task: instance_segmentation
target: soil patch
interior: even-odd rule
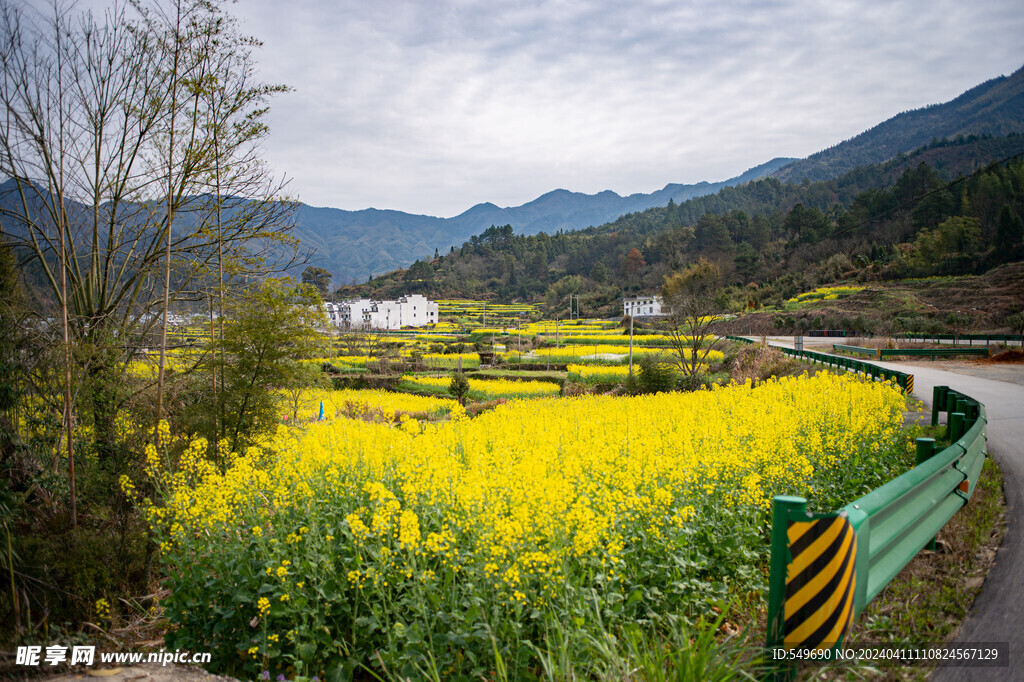
[[[980,361],[978,362],[991,363],[1012,363],[1017,364],[1024,363],[1024,350],[1018,349],[1008,349],[989,358]]]
[[[0,673],[0,679],[21,680],[28,682],[65,682],[94,680],[98,682],[237,682],[236,678],[212,674],[199,667],[175,664],[161,665],[157,663],[145,663],[137,665],[116,667],[88,666],[78,665],[72,668],[64,665],[62,671],[55,673],[49,670],[50,666],[46,665],[32,666],[14,666],[8,661]]]

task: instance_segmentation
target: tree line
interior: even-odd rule
[[[569,294],[579,294],[587,314],[616,315],[622,294],[659,291],[667,277],[707,258],[722,270],[723,306],[730,309],[777,304],[802,290],[848,278],[887,279],[982,272],[1000,263],[1021,258],[1021,217],[1024,212],[1021,153],[1024,149],[1024,135],[1001,138],[967,138],[933,143],[916,153],[883,164],[861,168],[826,182],[782,183],[772,177],[724,189],[719,193],[620,217],[612,223],[583,230],[530,236],[516,235],[510,226],[493,226],[444,255],[418,261],[407,269],[371,279],[365,286],[341,288],[336,296],[389,297],[416,291],[436,297],[544,301],[554,314],[566,307]],[[1006,153],[1005,163],[993,162],[992,153]]]

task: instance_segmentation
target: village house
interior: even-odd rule
[[[642,295],[633,297],[625,297],[623,300],[623,315],[626,317],[651,317],[664,315],[661,296],[655,295]]]
[[[394,300],[375,301],[368,299],[356,299],[339,303],[325,303],[325,309],[331,324],[343,328],[368,328],[394,330],[404,327],[420,327],[438,322],[438,304],[419,294],[414,294]]]

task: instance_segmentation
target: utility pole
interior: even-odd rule
[[[629,366],[628,375],[632,378],[633,370],[633,318],[634,317],[630,316],[630,335],[629,358]]]

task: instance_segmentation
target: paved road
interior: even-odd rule
[[[915,374],[915,395],[931,406],[932,388],[936,385],[947,385],[984,403],[988,416],[988,452],[1002,468],[1007,506],[1007,532],[983,588],[957,638],[961,642],[1009,642],[1010,664],[1009,668],[941,668],[932,676],[933,680],[945,682],[955,680],[1024,680],[1024,409],[1024,386],[1014,383],[964,375],[926,367],[898,363],[878,362],[880,366]]]
[[[947,385],[980,401],[986,406],[988,417],[988,450],[1003,471],[1007,510],[1007,532],[982,590],[958,635],[957,641],[967,643],[1008,642],[1010,659],[1008,668],[941,668],[932,676],[933,680],[944,682],[967,680],[1024,680],[1024,384],[950,372],[928,366],[871,360],[874,364],[915,375],[915,395],[931,407],[933,386]],[[792,338],[776,337],[771,340],[780,345],[792,345]]]

